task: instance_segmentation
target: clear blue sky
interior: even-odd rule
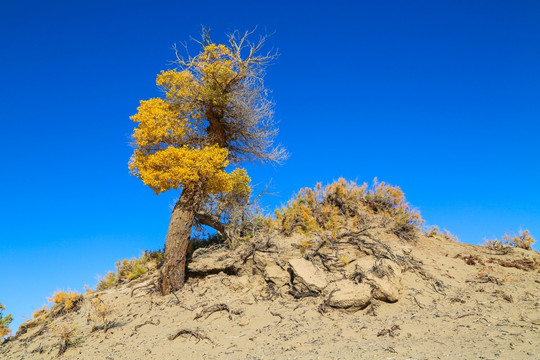
[[[0,299],[19,325],[57,289],[82,289],[84,283],[95,287],[98,277],[113,269],[116,260],[137,255],[144,249],[158,249],[163,245],[175,192],[157,196],[128,173],[127,164],[132,151],[128,144],[133,125],[128,117],[136,112],[139,100],[159,95],[154,76],[175,58],[170,46],[199,34],[201,25],[212,27],[215,41],[223,40],[224,32],[253,29],[272,34],[267,46],[279,48],[281,56],[268,70],[266,84],[273,92],[280,128],[279,141],[287,147],[292,157],[281,167],[247,167],[255,183],[266,183],[271,179],[278,196],[262,200],[270,210],[289,199],[298,188],[343,177],[368,182],[374,177],[402,187],[411,203],[420,209],[427,222],[449,229],[465,242],[476,244],[525,227],[540,239],[540,151],[538,144],[540,109],[540,1],[266,1],[23,1],[4,1],[0,7],[0,120],[2,129],[0,180],[0,246],[1,268]]]

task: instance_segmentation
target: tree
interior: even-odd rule
[[[183,286],[185,274],[186,254],[194,220],[222,231],[221,214],[201,213],[202,206],[216,196],[247,199],[250,195],[250,179],[244,169],[233,168],[243,162],[278,162],[285,157],[284,148],[272,145],[277,131],[273,119],[272,105],[263,81],[266,66],[276,57],[276,53],[270,52],[261,55],[261,49],[267,37],[261,37],[258,42],[252,42],[248,39],[250,32],[242,34],[236,31],[228,36],[228,44],[217,44],[212,41],[208,31],[203,29],[202,39],[196,42],[200,48],[200,53],[192,58],[186,48],[187,56],[183,57],[176,51],[176,69],[162,71],[157,77],[157,83],[164,91],[164,97],[141,101],[137,114],[130,118],[139,125],[134,130],[134,151],[129,166],[132,174],[138,177],[157,194],[173,189],[181,189],[181,194],[173,210],[166,239],[164,264],[161,268],[159,282],[161,294],[165,295],[175,291]]]
[[[9,335],[11,332],[9,328],[9,324],[13,321],[13,319],[12,315],[3,316],[3,310],[5,310],[5,308],[0,302],[0,339],[7,335]]]

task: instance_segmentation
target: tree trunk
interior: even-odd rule
[[[165,245],[164,262],[161,268],[159,281],[160,291],[162,295],[166,295],[178,290],[183,286],[185,278],[186,258],[188,245],[195,216],[199,209],[203,198],[202,184],[198,184],[192,188],[183,190],[181,195],[173,210],[169,226]]]

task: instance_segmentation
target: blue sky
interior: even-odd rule
[[[136,112],[139,100],[159,96],[154,77],[173,60],[172,46],[200,33],[201,24],[212,28],[215,41],[223,40],[225,32],[258,28],[259,33],[272,33],[267,46],[277,48],[282,55],[267,71],[266,83],[276,104],[274,117],[281,122],[278,141],[287,147],[292,157],[282,166],[246,166],[255,183],[265,184],[271,179],[276,196],[262,199],[269,210],[287,201],[298,188],[343,177],[361,182],[375,178],[401,186],[410,202],[419,208],[427,222],[451,230],[462,241],[475,244],[527,227],[540,239],[540,167],[538,142],[540,111],[540,1],[267,1],[129,1],[4,1],[0,7],[0,124],[4,135],[0,147],[3,157],[0,172],[0,254],[2,265],[0,300],[15,317],[15,329],[57,289],[82,289],[84,283],[95,287],[98,277],[113,269],[115,261],[139,255],[142,250],[162,248],[176,192],[157,195],[128,173],[127,164],[132,151],[129,145],[133,124],[128,117]]]

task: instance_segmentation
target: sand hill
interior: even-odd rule
[[[197,250],[189,264],[190,276],[187,285],[180,291],[165,297],[158,295],[154,286],[156,274],[152,273],[134,281],[85,296],[70,312],[60,308],[47,320],[35,319],[23,324],[15,336],[0,346],[0,357],[4,359],[49,359],[57,357],[62,343],[60,335],[63,323],[73,330],[62,359],[379,359],[540,359],[540,256],[536,251],[511,248],[504,254],[481,247],[458,243],[438,235],[430,237],[421,234],[414,243],[405,242],[379,229],[372,229],[345,237],[331,245],[304,249],[298,245],[310,240],[299,235],[269,238],[264,244],[243,246],[235,250],[217,247]],[[88,305],[97,296],[114,311],[109,315],[111,323],[107,332],[87,319]]]

